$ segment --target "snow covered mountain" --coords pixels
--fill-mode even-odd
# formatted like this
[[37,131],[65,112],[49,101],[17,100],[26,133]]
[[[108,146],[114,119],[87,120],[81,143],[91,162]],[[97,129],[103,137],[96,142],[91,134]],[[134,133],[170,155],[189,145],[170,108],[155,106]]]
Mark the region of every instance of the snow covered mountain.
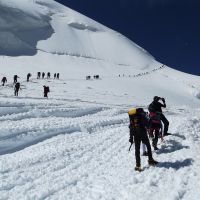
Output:
[[[132,102],[138,102],[145,103],[146,96],[151,98],[156,94],[169,98],[169,102],[183,105],[188,104],[199,105],[199,100],[200,82],[198,77],[182,73],[167,67],[162,67],[162,64],[158,62],[146,51],[122,35],[80,14],[52,0],[0,0],[0,49],[1,75],[12,78],[13,74],[18,74],[23,77],[28,73],[36,74],[37,71],[49,71],[53,73],[57,71],[61,73],[62,78],[73,78],[84,79],[86,75],[98,74],[103,78],[110,77],[114,78],[109,90],[121,93],[132,93],[134,97],[132,97]],[[107,87],[107,79],[99,85],[102,88]],[[120,75],[123,79],[115,79]]]
[[148,66],[154,59],[144,50],[123,36],[88,18],[74,11],[59,4],[52,0],[18,0],[20,1],[10,0],[6,1],[0,0],[0,18],[1,22],[0,25],[1,31],[0,54],[3,55],[14,56],[33,55],[40,51],[48,53],[71,56],[89,58],[100,60],[110,61],[117,64],[127,65]]
[[[200,82],[199,77],[183,73],[168,67],[158,62],[142,48],[120,34],[52,0],[0,0],[0,78],[5,76],[9,79],[5,86],[0,86],[0,200],[9,199],[68,200],[131,200],[135,199],[144,200],[198,200],[199,196],[200,161],[199,157],[200,147],[200,108]],[[156,94],[166,98],[167,107],[164,111],[170,123],[169,130],[173,135],[158,143],[159,150],[153,153],[153,157],[160,162],[156,168],[147,168],[141,173],[135,172],[134,147],[128,154],[129,122],[127,111],[133,106],[146,108]],[[37,71],[54,73],[60,72],[60,79],[36,79]],[[19,97],[13,97],[13,74],[18,74],[22,90],[19,91]],[[49,99],[43,99],[43,85],[48,85],[50,89]],[[26,73],[33,73],[30,82],[26,82]],[[146,165],[147,159],[142,157],[142,166]],[[99,74],[101,79],[95,80],[93,76]],[[85,75],[91,75],[91,80],[85,80]]]

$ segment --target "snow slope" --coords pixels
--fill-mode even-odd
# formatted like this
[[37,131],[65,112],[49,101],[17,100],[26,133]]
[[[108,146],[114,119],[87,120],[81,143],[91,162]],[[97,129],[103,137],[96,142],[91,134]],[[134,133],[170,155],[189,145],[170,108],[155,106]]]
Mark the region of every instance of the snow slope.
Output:
[[[119,94],[131,94],[131,101],[134,103],[145,103],[150,101],[154,95],[164,96],[169,99],[169,104],[174,105],[190,105],[199,106],[200,82],[198,77],[182,73],[167,67],[158,62],[146,51],[131,41],[120,34],[56,2],[52,0],[7,0],[9,1],[0,0],[0,55],[0,65],[0,76],[6,76],[11,80],[14,74],[18,74],[21,78],[26,76],[27,73],[31,73],[35,76],[38,71],[51,72],[51,73],[60,72],[62,78],[68,80],[74,79],[83,81],[87,75],[92,75],[99,74],[102,79],[106,82],[96,83],[96,90],[105,90]],[[107,86],[109,77],[114,79],[108,89]]]
[[[82,15],[51,0],[0,0],[0,78],[7,75],[8,81],[4,87],[0,85],[0,200],[15,199],[90,200],[131,200],[135,199],[146,200],[198,200],[200,195],[199,189],[200,167],[199,151],[200,141],[199,133],[200,129],[200,109],[200,82],[199,77],[183,73],[162,65],[144,50],[120,34]],[[164,111],[170,123],[169,131],[174,134],[166,138],[164,142],[159,141],[159,151],[153,153],[154,158],[160,162],[156,168],[147,168],[141,173],[135,172],[134,148],[128,153],[129,145],[128,141],[129,135],[127,110],[134,106],[146,108],[156,94],[166,98],[167,107]],[[50,73],[60,72],[61,80],[47,79],[36,79],[37,71],[52,72]],[[19,97],[13,97],[13,74],[18,74],[22,90],[19,91]],[[49,99],[43,99],[43,85],[48,85],[50,89]],[[30,82],[26,83],[26,76],[28,72],[33,73]],[[142,166],[146,166],[147,158],[142,156]],[[85,80],[85,75],[92,75],[91,81]],[[100,75],[100,80],[92,79],[96,74]]]
[[0,48],[1,49],[0,54],[5,55],[32,55],[37,53],[37,50],[43,51],[48,53],[52,53],[97,59],[102,60],[111,61],[117,64],[132,65],[147,66],[154,61],[152,56],[151,56],[144,50],[123,36],[88,18],[59,4],[52,0],[18,0],[20,1],[10,0],[6,1],[2,0],[0,2],[0,17],[1,21],[0,25],[1,31],[0,35],[1,39]]
[[[73,88],[67,90],[64,98],[56,94],[55,97],[47,100],[40,98],[36,86],[42,86],[44,80],[33,80],[29,83],[23,83],[23,89],[17,99],[11,96],[5,88],[0,91],[8,94],[0,97],[0,181],[0,199],[72,199],[77,200],[102,199],[109,200],[113,199],[126,200],[139,199],[143,200],[154,199],[172,200],[170,199],[196,200],[199,196],[199,181],[200,173],[199,168],[200,164],[199,153],[200,139],[199,134],[200,128],[199,117],[200,119],[199,109],[193,109],[189,107],[168,107],[165,113],[170,122],[170,131],[175,135],[167,137],[163,143],[159,142],[159,151],[153,153],[154,158],[160,162],[156,168],[149,168],[141,173],[135,172],[134,148],[128,153],[128,139],[129,135],[127,110],[132,107],[131,103],[121,104],[129,95],[116,96],[111,93],[98,94],[98,99],[94,100],[93,94],[87,93],[88,101],[84,100],[86,92],[79,88],[79,96],[75,96]],[[56,85],[56,89],[63,90],[64,81],[49,80],[49,84]],[[142,156],[142,165],[146,166],[147,158]],[[101,103],[109,97],[109,104]],[[27,97],[31,93],[33,97]],[[68,83],[73,84],[73,81]]]

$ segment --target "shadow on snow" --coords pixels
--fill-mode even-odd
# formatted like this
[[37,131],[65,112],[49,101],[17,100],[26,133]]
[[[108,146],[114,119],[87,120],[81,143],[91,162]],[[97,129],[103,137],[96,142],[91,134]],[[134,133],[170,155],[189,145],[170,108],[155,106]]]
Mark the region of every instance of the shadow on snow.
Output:
[[190,158],[188,158],[182,161],[170,162],[159,162],[158,166],[157,164],[158,167],[170,169],[171,168],[178,170],[182,168],[187,167],[192,165],[194,160]]
[[180,150],[185,148],[186,149],[190,148],[188,147],[190,146],[185,146],[181,144],[181,143],[174,140],[169,140],[168,143],[169,141],[169,145],[162,147],[162,149],[160,149],[157,153],[157,154],[170,153]]

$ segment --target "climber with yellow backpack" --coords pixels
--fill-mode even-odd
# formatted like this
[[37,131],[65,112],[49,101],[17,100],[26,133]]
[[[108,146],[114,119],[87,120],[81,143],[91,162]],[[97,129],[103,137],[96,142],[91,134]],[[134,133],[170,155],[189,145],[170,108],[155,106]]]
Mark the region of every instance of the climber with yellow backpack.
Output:
[[135,151],[136,165],[135,170],[138,171],[142,171],[141,165],[140,152],[140,146],[141,142],[145,144],[147,148],[148,156],[148,164],[151,165],[155,165],[159,163],[153,159],[152,154],[151,147],[147,133],[147,131],[149,124],[148,118],[146,112],[142,109],[144,108],[134,108],[130,110],[129,109],[128,116],[129,114],[130,123],[129,127],[130,131],[130,136],[129,141],[131,144],[132,146],[134,139],[135,147]]

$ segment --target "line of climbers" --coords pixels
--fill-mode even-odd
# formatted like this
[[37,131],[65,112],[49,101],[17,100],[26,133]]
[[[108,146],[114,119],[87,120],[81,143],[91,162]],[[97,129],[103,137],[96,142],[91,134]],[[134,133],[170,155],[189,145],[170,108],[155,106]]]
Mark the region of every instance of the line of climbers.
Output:
[[133,78],[140,77],[146,75],[152,74],[151,73],[156,71],[159,70],[163,69],[165,66],[166,65],[163,65],[150,71],[145,72],[136,74],[134,75],[128,75],[122,74],[124,75],[119,74],[118,77],[135,77]]
[[[141,141],[143,144],[143,155],[148,156],[148,161],[149,165],[155,165],[159,163],[153,159],[150,141],[151,139],[154,150],[158,150],[157,143],[158,145],[158,138],[161,138],[162,141],[164,136],[171,135],[172,134],[168,133],[169,122],[164,115],[162,111],[162,107],[166,109],[166,106],[165,99],[157,96],[155,96],[152,103],[148,106],[149,113],[145,112],[142,108],[135,108],[131,109],[128,113],[130,121],[129,127],[130,131],[130,136],[129,141],[131,144],[130,149],[134,140],[135,146],[135,153],[136,165],[135,170],[138,171],[142,171],[141,164],[140,153],[140,149]],[[164,125],[164,130],[163,132],[163,127],[162,122]],[[161,99],[162,103],[158,101],[160,101]],[[147,152],[146,150],[147,147]]]
[[[94,75],[93,78],[95,79],[99,79],[101,77],[98,75]],[[86,80],[90,80],[91,78],[91,76],[89,74],[87,77],[86,75]]]
[[[18,78],[21,78],[18,75],[14,75],[13,77],[14,93],[15,96],[18,96],[19,91],[21,88],[20,82],[18,82]],[[50,91],[49,86],[45,86],[44,84],[43,88],[44,92],[44,97],[47,97],[48,99],[48,94]],[[7,78],[4,76],[1,81],[2,83],[2,87],[3,85],[4,87],[7,82]],[[58,73],[54,73],[54,79],[58,79],[60,78],[60,74]],[[27,75],[27,82],[29,82],[30,78],[32,75],[33,74],[29,73]],[[41,76],[41,72],[38,72],[37,75],[37,79],[40,79]],[[48,80],[51,76],[50,72],[48,72],[47,74],[47,78]],[[45,75],[44,71],[42,74],[42,78],[44,79]]]
[[[40,73],[42,72],[37,72],[37,79],[41,79],[40,78],[44,79],[46,74],[45,73],[45,72]],[[60,78],[60,74],[58,73],[54,73],[54,79],[59,79]],[[47,72],[47,79],[50,79],[51,75],[51,73],[49,72]]]

